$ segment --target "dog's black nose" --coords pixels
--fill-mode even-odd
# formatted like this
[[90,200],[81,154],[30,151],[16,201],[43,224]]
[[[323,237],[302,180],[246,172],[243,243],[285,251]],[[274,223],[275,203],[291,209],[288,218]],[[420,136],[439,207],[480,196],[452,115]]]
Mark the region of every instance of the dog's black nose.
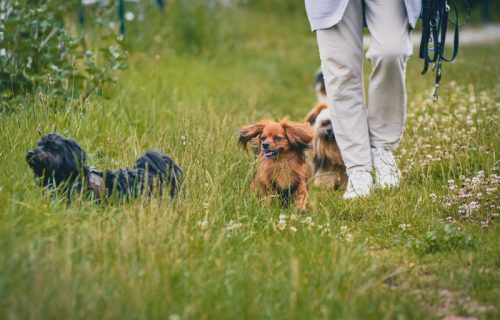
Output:
[[269,144],[267,143],[262,143],[262,148],[264,149],[268,149],[269,148]]
[[327,129],[327,133],[330,134],[334,133],[333,132],[333,129]]
[[28,162],[33,159],[34,155],[35,157],[35,152],[32,150],[31,150],[27,153],[26,157],[26,161],[28,161]]

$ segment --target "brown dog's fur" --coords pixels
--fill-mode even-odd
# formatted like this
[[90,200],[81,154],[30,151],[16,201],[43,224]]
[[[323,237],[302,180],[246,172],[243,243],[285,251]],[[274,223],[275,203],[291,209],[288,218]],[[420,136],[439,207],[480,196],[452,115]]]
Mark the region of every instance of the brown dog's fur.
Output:
[[312,144],[312,148],[314,169],[314,185],[321,186],[334,189],[345,189],[348,178],[346,172],[346,168],[336,141],[326,102],[319,102],[306,117],[305,121],[311,124],[314,131]]
[[261,197],[269,201],[274,197],[278,197],[282,206],[289,206],[293,201],[298,209],[304,210],[308,207],[309,192],[307,183],[312,174],[312,170],[306,160],[305,152],[312,140],[312,129],[308,123],[300,124],[284,119],[278,122],[267,120],[243,127],[240,131],[239,144],[246,149],[247,144],[253,139],[257,138],[259,142],[258,166],[253,180],[250,187],[251,191],[258,191]]

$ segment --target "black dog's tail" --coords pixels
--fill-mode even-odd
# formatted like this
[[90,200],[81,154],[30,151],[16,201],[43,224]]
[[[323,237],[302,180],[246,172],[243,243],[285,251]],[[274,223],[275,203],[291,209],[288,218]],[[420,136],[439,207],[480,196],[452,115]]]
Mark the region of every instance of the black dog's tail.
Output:
[[170,157],[163,153],[155,150],[148,150],[145,154],[136,160],[135,165],[136,169],[142,169],[159,178],[162,185],[166,183],[170,184],[170,195],[172,198],[179,192],[183,178],[183,171]]

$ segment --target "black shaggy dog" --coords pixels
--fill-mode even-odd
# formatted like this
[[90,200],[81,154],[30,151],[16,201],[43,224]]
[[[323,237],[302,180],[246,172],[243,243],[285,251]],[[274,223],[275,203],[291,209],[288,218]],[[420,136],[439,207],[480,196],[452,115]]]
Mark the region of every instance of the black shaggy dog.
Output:
[[125,169],[98,171],[87,166],[87,157],[84,151],[75,141],[56,134],[50,134],[41,138],[36,147],[28,152],[26,156],[27,163],[33,170],[41,185],[53,189],[57,188],[69,194],[82,191],[95,199],[100,199],[116,193],[121,197],[131,198],[140,196],[146,191],[149,197],[154,192],[162,195],[165,187],[170,187],[169,194],[173,198],[179,190],[183,175],[181,168],[168,156],[158,151],[150,150],[136,160],[135,167],[131,169]]

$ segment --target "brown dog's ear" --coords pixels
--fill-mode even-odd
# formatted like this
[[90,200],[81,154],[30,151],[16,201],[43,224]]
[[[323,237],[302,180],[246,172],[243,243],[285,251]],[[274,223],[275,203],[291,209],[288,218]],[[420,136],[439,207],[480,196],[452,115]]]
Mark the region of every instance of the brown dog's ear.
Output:
[[244,127],[240,129],[240,134],[238,142],[238,145],[242,147],[245,151],[247,147],[247,143],[254,138],[260,136],[267,123],[266,121],[262,121],[255,124],[249,125]]
[[291,122],[285,119],[280,122],[286,133],[287,138],[292,148],[300,152],[302,152],[310,147],[310,144],[313,138],[313,131],[311,126],[307,123],[297,123]]
[[304,121],[309,123],[312,127],[315,124],[317,116],[318,116],[321,111],[328,108],[328,106],[326,102],[320,102],[315,106],[305,118]]

